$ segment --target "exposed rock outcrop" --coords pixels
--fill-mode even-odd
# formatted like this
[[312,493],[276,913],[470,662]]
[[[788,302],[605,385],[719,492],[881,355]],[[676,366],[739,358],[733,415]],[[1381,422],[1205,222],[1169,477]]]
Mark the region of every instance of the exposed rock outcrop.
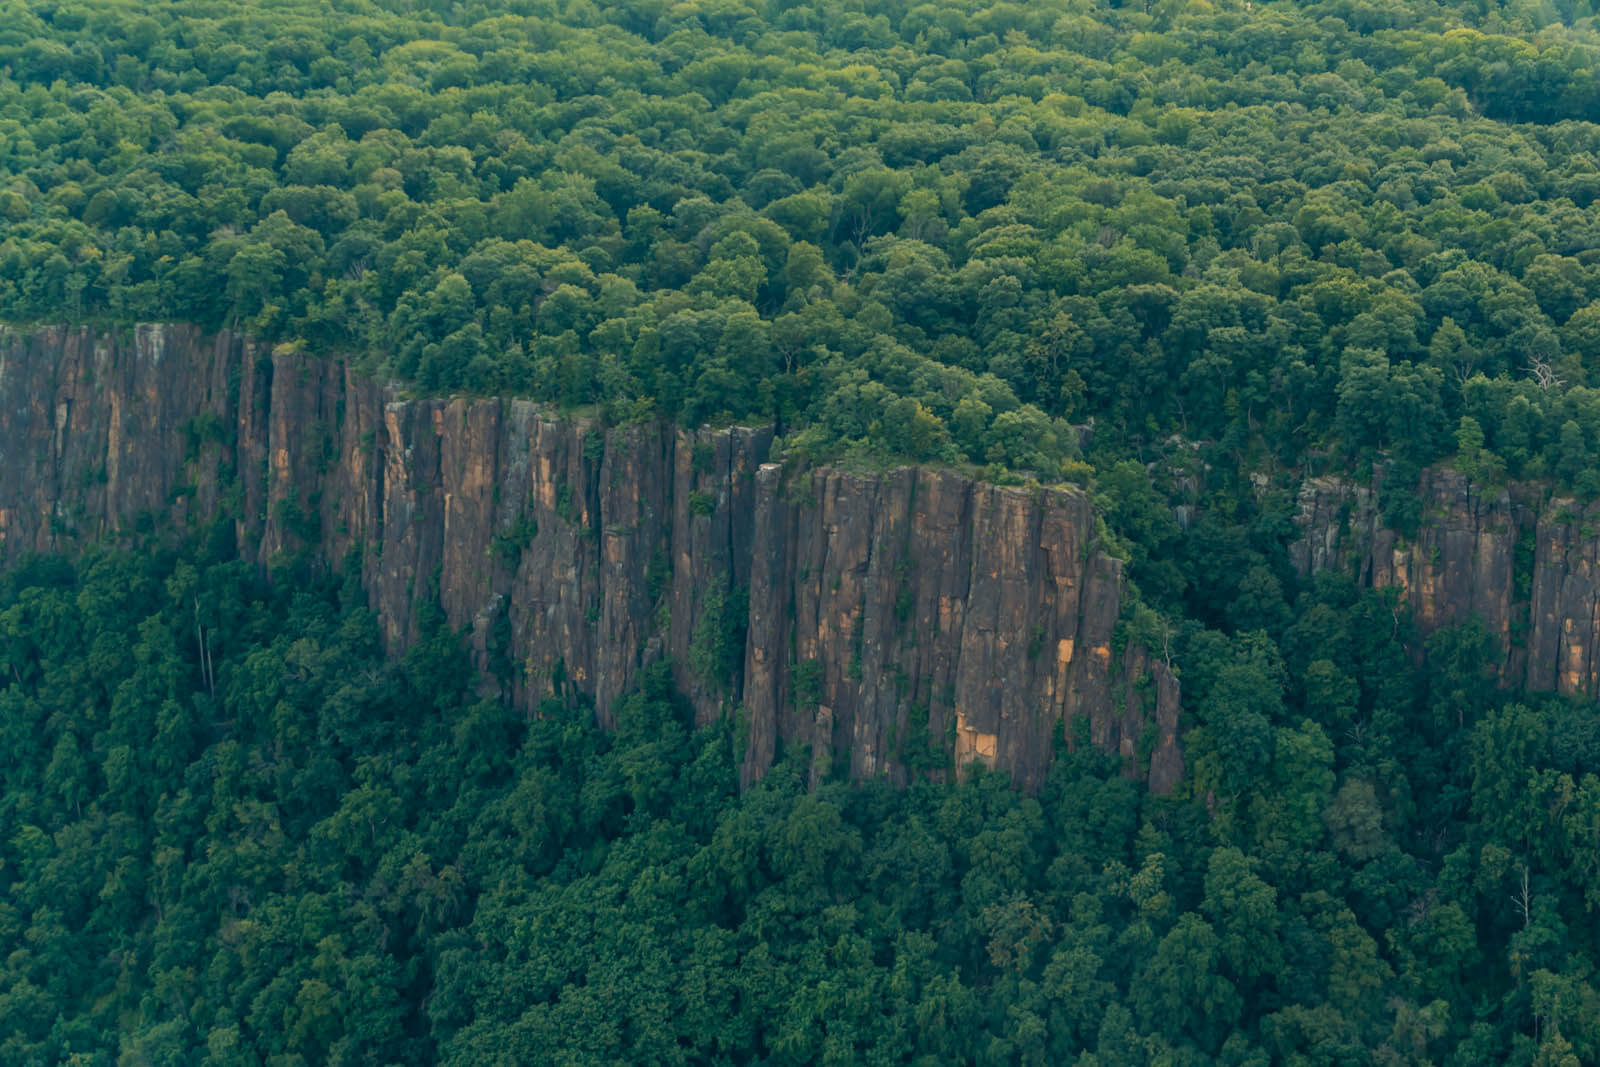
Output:
[[[1121,564],[1093,548],[1094,515],[1084,494],[994,487],[945,471],[906,468],[871,476],[824,468],[788,478],[779,464],[766,464],[759,471],[744,694],[750,717],[746,776],[770,761],[777,742],[809,742],[817,761],[848,760],[853,777],[903,773],[931,740],[951,739],[959,766],[974,757],[1006,768],[1025,785],[1038,783],[1049,762],[1055,725],[1085,715],[1095,744],[1134,760],[1147,721],[1155,723],[1149,742],[1161,752],[1149,771],[1153,788],[1168,790],[1182,771],[1176,752],[1177,690],[1171,672],[1131,650],[1114,662],[1113,639],[1120,608]],[[1154,670],[1157,682],[1148,714],[1142,690],[1128,682]]]
[[699,716],[744,715],[746,782],[759,778],[783,745],[810,744],[817,774],[831,767],[894,780],[978,759],[1036,787],[1051,760],[1056,725],[1086,717],[1091,739],[1163,792],[1182,776],[1177,682],[1168,664],[1114,640],[1123,587],[1121,563],[1096,549],[1090,501],[1078,491],[997,488],[951,472],[906,468],[868,475],[830,468],[796,471],[770,460],[770,428],[681,431],[660,423],[605,429],[591,421],[549,416],[527,401],[488,398],[412,399],[342,366],[182,327],[142,326],[126,337],[69,328],[0,334],[0,560],[73,546],[155,521],[185,525],[233,514],[241,552],[265,565],[302,548],[337,566],[353,552],[387,643],[399,650],[419,636],[419,598],[436,596],[450,623],[467,631],[479,665],[528,708],[550,693],[587,693],[605,724],[649,660],[666,654]]
[[1502,652],[1500,674],[1503,685],[1600,697],[1600,508],[1546,495],[1541,486],[1521,485],[1485,489],[1450,468],[1426,470],[1416,489],[1424,511],[1413,540],[1385,527],[1372,491],[1332,478],[1310,479],[1301,488],[1298,522],[1302,533],[1291,553],[1304,574],[1330,567],[1347,569],[1367,585],[1400,589],[1422,634],[1477,619],[1498,639]]

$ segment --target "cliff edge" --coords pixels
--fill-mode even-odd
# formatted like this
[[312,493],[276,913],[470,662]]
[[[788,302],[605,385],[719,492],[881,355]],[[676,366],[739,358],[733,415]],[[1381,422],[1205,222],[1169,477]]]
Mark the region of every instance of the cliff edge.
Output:
[[479,667],[525,708],[552,694],[588,694],[603,724],[652,659],[670,655],[679,685],[702,717],[741,715],[746,783],[759,779],[783,745],[810,745],[815,777],[846,768],[853,778],[941,773],[977,759],[1035,788],[1051,762],[1055,727],[1086,717],[1092,743],[1124,758],[1128,771],[1164,793],[1182,776],[1177,677],[1138,646],[1115,647],[1123,590],[1121,563],[1095,547],[1093,508],[1081,492],[994,487],[950,471],[906,468],[871,474],[772,463],[770,427],[683,431],[659,422],[606,429],[590,420],[552,416],[528,401],[491,398],[412,399],[345,366],[182,326],[144,325],[124,334],[68,327],[0,333],[0,563],[30,551],[59,551],[158,523],[190,526],[233,515],[241,553],[269,568],[281,553],[308,549],[332,566],[357,552],[364,587],[391,650],[419,636],[419,599],[436,595],[450,623],[467,633]]

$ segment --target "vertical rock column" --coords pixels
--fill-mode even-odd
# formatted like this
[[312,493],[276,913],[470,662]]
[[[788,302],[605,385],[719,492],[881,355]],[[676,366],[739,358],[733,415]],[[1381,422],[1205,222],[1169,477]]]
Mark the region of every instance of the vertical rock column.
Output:
[[[1117,689],[1119,669],[1150,670],[1144,657],[1113,664],[1112,637],[1120,610],[1121,564],[1092,547],[1093,516],[1086,497],[1077,491],[1008,489],[976,483],[956,473],[907,468],[873,476],[825,469],[786,478],[781,467],[769,463],[758,476],[745,693],[749,735],[742,774],[747,783],[760,777],[782,745],[811,745],[814,779],[844,764],[854,779],[883,775],[902,783],[913,770],[944,767],[947,750],[958,771],[973,759],[1004,770],[1027,789],[1038,786],[1052,758],[1055,729],[1080,715],[1088,717],[1095,744],[1126,755],[1132,769],[1145,720],[1142,701],[1132,707]],[[1175,678],[1162,665],[1151,712],[1166,715],[1159,783],[1169,788],[1180,774]]]
[[748,616],[755,608],[751,576],[757,505],[757,470],[767,457],[773,436],[771,427],[678,432],[674,445],[671,484],[672,490],[668,650],[673,660],[676,686],[694,703],[698,722],[704,723],[731,711],[742,697],[743,637]]
[[225,335],[205,344],[195,330],[147,324],[127,333],[106,333],[85,328],[48,327],[26,333],[0,329],[0,558],[10,561],[27,552],[63,551],[101,536],[160,521],[183,525],[209,518],[218,506],[222,466],[228,459],[235,385],[230,373],[238,361],[240,343]]

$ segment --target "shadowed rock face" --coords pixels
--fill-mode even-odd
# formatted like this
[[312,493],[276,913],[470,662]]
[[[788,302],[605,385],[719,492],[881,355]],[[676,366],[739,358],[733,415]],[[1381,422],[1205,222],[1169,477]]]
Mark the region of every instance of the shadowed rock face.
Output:
[[1569,499],[1547,497],[1539,487],[1520,485],[1485,490],[1451,469],[1425,471],[1417,488],[1424,510],[1416,538],[1410,541],[1384,526],[1371,490],[1332,478],[1309,479],[1301,489],[1298,521],[1302,535],[1291,551],[1296,565],[1306,575],[1327,567],[1347,569],[1366,585],[1399,588],[1423,634],[1477,619],[1500,641],[1502,685],[1569,694],[1600,696],[1600,508],[1579,506]]
[[603,724],[649,662],[665,654],[702,721],[743,709],[746,783],[761,777],[783,745],[810,744],[816,775],[845,767],[857,779],[885,775],[895,781],[979,759],[1034,788],[1050,763],[1056,724],[1086,717],[1091,739],[1163,793],[1181,777],[1178,683],[1169,666],[1136,647],[1113,651],[1122,587],[1121,564],[1095,548],[1093,509],[1080,492],[997,488],[951,472],[906,468],[871,475],[826,468],[795,472],[769,460],[770,428],[685,432],[659,422],[604,430],[590,420],[552,417],[525,400],[408,398],[337,363],[267,350],[233,334],[208,337],[187,327],[141,326],[129,336],[66,328],[0,334],[0,561],[31,551],[58,551],[155,522],[189,526],[233,514],[242,553],[269,567],[282,553],[308,549],[332,566],[358,552],[361,576],[389,648],[400,650],[419,636],[418,599],[435,594],[450,623],[466,631],[478,663],[524,708],[553,693],[590,695]]

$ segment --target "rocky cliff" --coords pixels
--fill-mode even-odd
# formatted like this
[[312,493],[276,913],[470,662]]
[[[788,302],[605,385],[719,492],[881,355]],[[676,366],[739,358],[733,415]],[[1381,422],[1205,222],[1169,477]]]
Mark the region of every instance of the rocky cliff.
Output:
[[1600,696],[1600,506],[1583,506],[1530,485],[1487,488],[1474,484],[1458,472],[1443,468],[1425,471],[1416,490],[1424,510],[1415,537],[1407,538],[1384,525],[1372,490],[1331,478],[1309,479],[1301,489],[1298,521],[1302,535],[1291,550],[1297,568],[1308,574],[1327,567],[1345,568],[1370,586],[1399,588],[1423,634],[1477,619],[1500,641],[1502,683],[1534,690]]
[[603,722],[651,659],[667,655],[700,717],[741,716],[747,782],[760,777],[783,745],[811,745],[815,775],[834,769],[897,780],[979,759],[1035,787],[1049,764],[1056,724],[1086,717],[1091,739],[1163,792],[1182,775],[1177,682],[1168,665],[1114,640],[1123,584],[1120,563],[1096,549],[1090,502],[1077,491],[998,488],[949,472],[907,468],[872,474],[770,463],[770,428],[684,432],[661,423],[605,429],[590,421],[550,416],[525,400],[410,398],[333,362],[265,349],[237,336],[152,324],[122,335],[77,328],[0,333],[0,562],[160,523],[191,525],[233,515],[242,552],[265,565],[303,548],[335,566],[357,552],[365,589],[391,649],[417,638],[420,599],[435,595],[451,623],[467,632],[479,665],[526,708],[550,693],[590,695]]

